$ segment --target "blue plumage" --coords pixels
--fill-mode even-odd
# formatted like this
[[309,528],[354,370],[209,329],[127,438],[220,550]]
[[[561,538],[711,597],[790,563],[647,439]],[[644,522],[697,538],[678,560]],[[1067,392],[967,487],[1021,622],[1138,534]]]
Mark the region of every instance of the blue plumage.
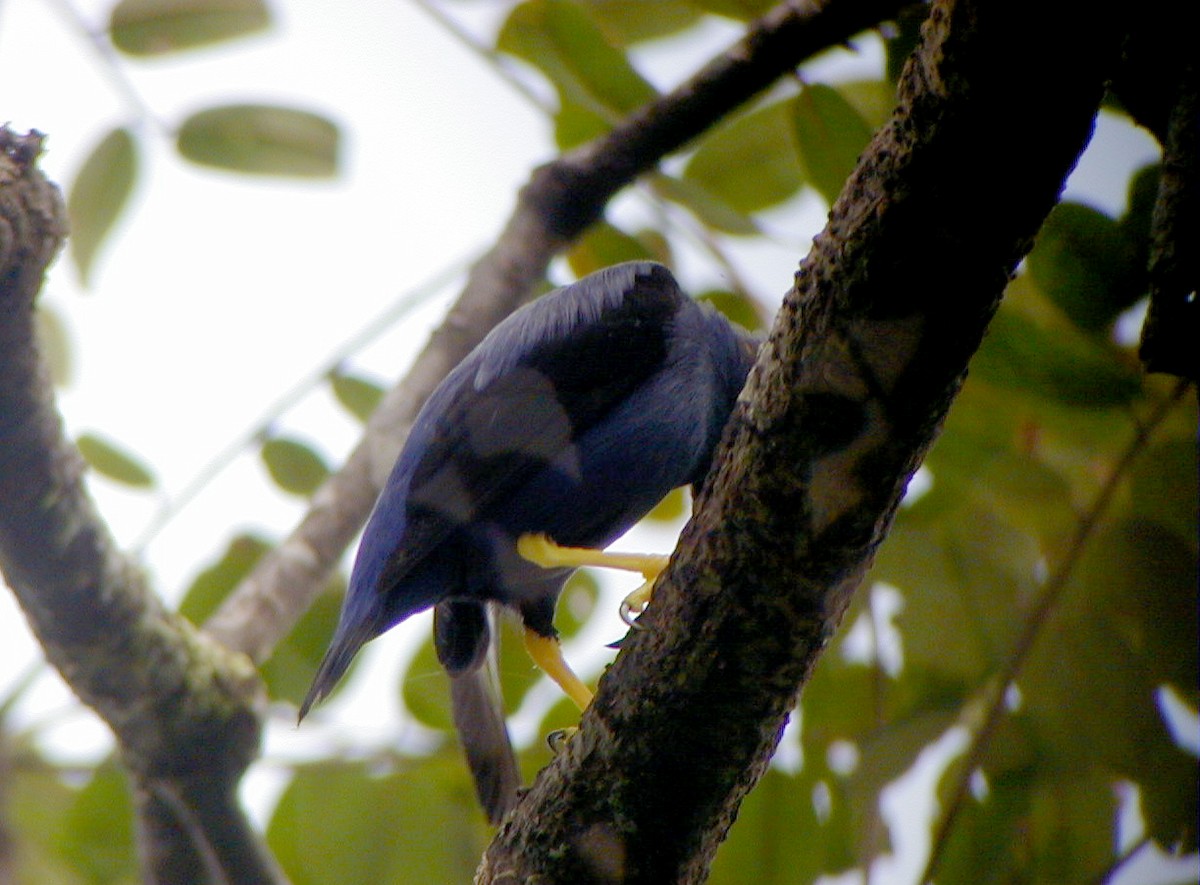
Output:
[[543,568],[520,557],[515,548],[518,536],[542,532],[559,545],[602,548],[629,528],[674,487],[701,482],[752,360],[757,341],[713,311],[686,298],[665,266],[634,261],[605,269],[540,298],[503,321],[442,382],[423,407],[368,522],[355,561],[338,629],[300,713],[329,692],[364,643],[420,610],[435,606],[435,642],[441,662],[451,675],[455,717],[485,810],[496,821],[512,803],[519,782],[500,703],[487,663],[496,606],[515,609],[530,632],[552,638],[554,605],[571,568]]

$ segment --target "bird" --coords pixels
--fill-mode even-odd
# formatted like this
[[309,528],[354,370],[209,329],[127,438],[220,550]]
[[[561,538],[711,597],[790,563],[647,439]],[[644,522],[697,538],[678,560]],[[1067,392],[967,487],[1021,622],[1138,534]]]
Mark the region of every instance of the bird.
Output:
[[[761,340],[684,293],[668,267],[649,260],[606,267],[530,302],[499,323],[444,379],[421,408],[364,529],[333,638],[299,711],[300,719],[335,686],[363,645],[418,612],[432,608],[435,650],[450,679],[453,716],[482,808],[494,824],[514,805],[521,780],[506,726],[495,669],[497,619],[504,611],[517,614],[531,656],[583,710],[593,695],[564,661],[553,622],[556,601],[571,572],[629,529],[674,488],[702,483]],[[635,559],[632,566],[650,577],[666,558]],[[645,603],[645,590],[632,606]]]

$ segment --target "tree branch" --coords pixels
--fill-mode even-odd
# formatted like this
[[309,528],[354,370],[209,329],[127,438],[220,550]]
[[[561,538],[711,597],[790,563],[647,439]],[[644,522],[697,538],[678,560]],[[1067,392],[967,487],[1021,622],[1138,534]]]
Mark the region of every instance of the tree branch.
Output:
[[1152,220],[1149,268],[1150,306],[1143,330],[1139,352],[1147,371],[1170,373],[1200,383],[1200,349],[1196,344],[1200,326],[1200,259],[1196,244],[1200,242],[1200,65],[1189,55],[1185,55],[1173,92],[1174,102],[1169,114],[1159,189]]
[[[223,870],[229,881],[276,882],[282,879],[246,823],[235,797],[236,782],[257,752],[263,695],[256,671],[243,656],[231,654],[205,639],[185,620],[165,610],[133,563],[120,555],[84,488],[82,459],[64,437],[51,386],[37,346],[34,303],[46,269],[61,245],[67,227],[60,195],[34,166],[42,141],[36,133],[20,137],[0,127],[0,502],[0,567],[48,657],[75,692],[107,722],[116,736],[136,793],[172,791],[186,798],[189,813],[206,826],[223,820],[222,829],[201,829],[199,842],[191,838],[162,839],[149,847],[148,881],[179,883],[207,881],[196,857],[240,826],[239,844],[226,848],[226,856],[236,851],[240,865]],[[143,832],[181,834],[178,821],[155,814],[141,816]]]
[[812,55],[894,15],[905,3],[900,0],[831,0],[823,4],[795,1],[779,6],[750,29],[745,37],[684,84],[629,118],[607,135],[536,170],[519,195],[518,204],[494,247],[475,265],[454,307],[417,359],[407,377],[386,396],[345,465],[318,490],[305,517],[288,538],[264,558],[204,627],[213,638],[262,662],[318,595],[344,550],[364,522],[422,403],[441,379],[499,321],[523,302],[544,277],[549,261],[598,218],[611,196]]
[[[476,882],[700,882],[745,795],[764,771],[801,687],[837,626],[889,527],[907,482],[935,437],[1003,291],[1086,142],[1119,41],[1115,25],[1079,1],[1042,5],[975,0],[938,0],[924,28],[922,45],[903,73],[898,111],[873,140],[796,277],[733,418],[717,462],[643,625],[624,645],[566,751],[544,770],[489,847]],[[1026,133],[1038,132],[1037,153],[1030,153]],[[1021,127],[1004,125],[1005,115],[1022,119]]]

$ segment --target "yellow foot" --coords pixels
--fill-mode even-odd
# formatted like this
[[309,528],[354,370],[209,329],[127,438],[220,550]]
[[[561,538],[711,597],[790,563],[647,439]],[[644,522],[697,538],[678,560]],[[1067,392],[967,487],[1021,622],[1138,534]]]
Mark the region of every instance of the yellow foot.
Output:
[[632,628],[637,629],[642,629],[637,622],[637,618],[645,610],[652,598],[653,580],[648,580],[624,598],[619,607],[619,613],[622,621]]
[[560,546],[543,534],[524,534],[518,539],[517,550],[522,557],[543,567],[570,567],[591,566],[611,568],[640,573],[645,580],[644,584],[625,598],[620,607],[621,617],[628,624],[633,625],[637,615],[644,611],[651,598],[654,581],[666,566],[669,556],[659,554],[630,554],[612,553],[598,549]]
[[577,705],[582,712],[591,702],[594,694],[571,669],[563,657],[560,644],[557,638],[542,636],[527,627],[524,632],[524,644],[530,656],[538,667],[544,671]]

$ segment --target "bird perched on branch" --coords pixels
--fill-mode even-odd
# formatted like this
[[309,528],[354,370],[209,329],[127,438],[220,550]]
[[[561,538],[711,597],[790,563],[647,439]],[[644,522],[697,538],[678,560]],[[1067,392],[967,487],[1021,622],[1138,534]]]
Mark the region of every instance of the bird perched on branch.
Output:
[[[502,322],[444,379],[421,410],[363,533],[336,633],[299,713],[301,717],[333,687],[366,642],[419,611],[433,607],[435,651],[451,678],[453,714],[485,813],[496,823],[513,804],[520,781],[505,722],[494,669],[495,618],[501,608],[516,612],[525,627],[526,645],[534,659],[584,709],[592,694],[563,661],[552,619],[557,597],[575,566],[596,557],[563,548],[603,548],[639,520],[674,488],[702,482],[759,342],[713,310],[686,297],[667,268],[653,262],[631,262],[607,268],[539,298]],[[636,560],[632,565],[652,575],[656,564]]]

